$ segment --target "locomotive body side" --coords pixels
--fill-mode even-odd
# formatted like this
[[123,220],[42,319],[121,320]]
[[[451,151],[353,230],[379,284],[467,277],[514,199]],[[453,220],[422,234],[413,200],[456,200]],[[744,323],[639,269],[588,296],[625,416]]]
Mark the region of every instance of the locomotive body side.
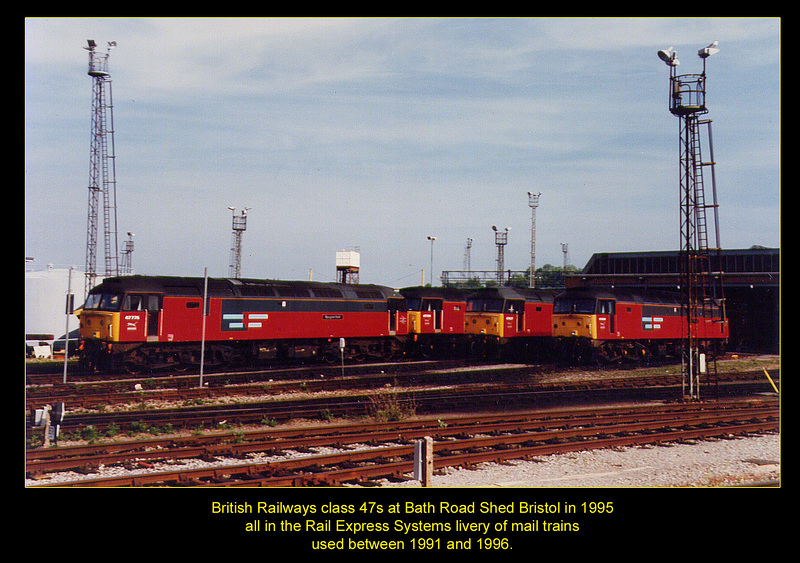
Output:
[[468,297],[465,332],[471,337],[471,344],[478,354],[491,356],[501,354],[512,356],[524,355],[529,360],[532,353],[541,354],[545,349],[545,345],[552,337],[551,323],[554,294],[548,291],[503,287],[480,289]]
[[465,353],[465,341],[463,336],[465,329],[466,299],[469,292],[465,290],[442,288],[418,287],[408,287],[400,290],[407,308],[409,354],[430,357],[435,355],[460,356]]
[[396,341],[407,333],[407,319],[403,299],[388,288],[377,286],[326,284],[306,282],[277,282],[254,280],[209,279],[207,304],[203,302],[204,280],[199,278],[150,277],[130,276],[108,280],[93,290],[81,315],[81,333],[88,363],[107,369],[120,364],[128,368],[192,366],[199,363],[199,347],[203,334],[203,318],[205,309],[205,340],[209,345],[209,359],[211,363],[244,362],[267,358],[332,356],[339,357],[340,338],[345,338],[347,357],[386,356],[401,347]]
[[[652,292],[631,294],[626,292],[591,289],[571,289],[559,295],[554,303],[552,333],[558,342],[564,356],[588,354],[609,360],[628,358],[636,359],[653,355],[675,355],[680,352],[682,343],[687,333],[686,319],[678,295]],[[710,352],[720,353],[728,337],[728,324],[721,307],[714,305],[704,310],[692,322],[702,346]]]

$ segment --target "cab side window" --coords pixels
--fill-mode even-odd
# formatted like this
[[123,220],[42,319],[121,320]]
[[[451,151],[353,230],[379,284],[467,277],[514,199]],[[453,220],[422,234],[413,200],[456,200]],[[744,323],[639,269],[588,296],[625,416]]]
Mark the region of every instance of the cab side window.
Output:
[[139,294],[126,294],[123,300],[122,310],[127,311],[139,311],[144,310],[144,296]]
[[598,313],[603,314],[614,314],[614,301],[610,300],[599,300],[598,309]]

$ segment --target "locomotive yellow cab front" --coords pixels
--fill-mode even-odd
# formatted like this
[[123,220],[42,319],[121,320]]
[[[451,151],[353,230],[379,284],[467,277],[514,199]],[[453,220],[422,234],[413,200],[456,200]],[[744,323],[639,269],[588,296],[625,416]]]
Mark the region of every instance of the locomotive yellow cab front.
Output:
[[495,336],[501,338],[503,337],[504,320],[505,316],[503,313],[472,312],[468,311],[466,317],[465,330],[466,334]]
[[105,341],[118,341],[120,316],[119,310],[120,306],[120,298],[118,294],[105,293],[89,294],[79,316],[79,331],[81,338]]
[[435,327],[437,321],[436,316],[438,311],[418,311],[414,310],[407,313],[408,325],[408,332],[412,334],[425,334],[438,332]]
[[598,300],[592,297],[577,296],[573,298],[564,298],[556,299],[553,310],[553,336],[559,338],[586,338],[594,341],[598,336],[598,322],[606,326],[611,316],[604,310],[598,311],[597,306]]
[[115,341],[115,337],[118,333],[119,319],[119,313],[88,312],[83,311],[80,316],[80,326],[79,330],[81,338],[108,341]]
[[553,336],[557,337],[576,338],[585,338],[594,339],[597,337],[596,324],[597,320],[595,315],[562,314],[558,315],[554,315],[553,332]]

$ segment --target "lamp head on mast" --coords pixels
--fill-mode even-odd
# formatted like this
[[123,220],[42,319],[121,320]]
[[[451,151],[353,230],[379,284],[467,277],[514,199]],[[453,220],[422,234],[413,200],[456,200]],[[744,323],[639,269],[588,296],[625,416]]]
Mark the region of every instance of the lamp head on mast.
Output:
[[718,40],[716,40],[706,47],[698,51],[698,56],[704,59],[719,52],[719,49],[717,48]]
[[669,66],[674,67],[679,65],[680,63],[677,57],[677,52],[673,51],[673,47],[671,46],[667,49],[659,50],[658,53],[659,58],[663,61]]

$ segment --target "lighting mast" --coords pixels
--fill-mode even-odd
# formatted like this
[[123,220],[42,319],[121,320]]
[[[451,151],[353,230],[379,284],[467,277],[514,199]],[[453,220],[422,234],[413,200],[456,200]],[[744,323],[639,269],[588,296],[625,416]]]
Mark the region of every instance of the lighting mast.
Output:
[[[672,47],[658,52],[658,56],[670,69],[669,109],[679,120],[680,246],[679,258],[681,298],[685,329],[684,349],[682,367],[684,386],[688,383],[688,396],[698,400],[700,375],[706,372],[705,357],[701,350],[698,318],[702,320],[709,308],[714,306],[714,298],[724,303],[721,272],[712,272],[710,251],[716,251],[718,269],[720,252],[717,193],[715,180],[711,120],[699,118],[709,112],[706,106],[706,58],[720,51],[716,41],[697,52],[703,63],[702,74],[677,74],[678,58]],[[707,209],[712,209],[716,238],[714,247],[709,247],[707,217]],[[703,172],[706,167],[711,171],[712,203],[706,203]],[[707,134],[709,161],[703,161],[701,146],[701,131],[704,127]]]
[[495,234],[495,243],[497,248],[496,273],[498,285],[503,285],[504,271],[504,247],[506,246],[509,227],[506,227],[504,231],[500,231],[496,226],[491,226]]
[[433,288],[435,279],[433,268],[433,250],[434,242],[437,237],[435,236],[427,236],[427,239],[431,242],[430,261],[431,269],[430,274],[431,284]]
[[531,228],[531,243],[530,262],[529,285],[530,288],[535,287],[535,247],[536,225],[536,210],[539,204],[539,198],[541,193],[534,194],[528,191],[529,205],[532,209]]
[[248,207],[243,208],[240,215],[235,214],[236,207],[232,206],[228,208],[232,211],[232,243],[229,268],[229,277],[235,279],[241,277],[241,263],[242,241],[243,232],[246,230],[247,212],[252,208]]
[[105,255],[105,276],[116,276],[119,270],[118,259],[116,197],[113,110],[111,80],[108,65],[109,51],[116,46],[116,42],[108,42],[108,49],[105,54],[97,53],[95,40],[88,40],[89,62],[88,74],[93,80],[91,128],[90,175],[88,191],[87,243],[85,269],[85,297],[95,284],[97,276],[97,251],[100,209],[100,201],[102,197],[104,245]]

